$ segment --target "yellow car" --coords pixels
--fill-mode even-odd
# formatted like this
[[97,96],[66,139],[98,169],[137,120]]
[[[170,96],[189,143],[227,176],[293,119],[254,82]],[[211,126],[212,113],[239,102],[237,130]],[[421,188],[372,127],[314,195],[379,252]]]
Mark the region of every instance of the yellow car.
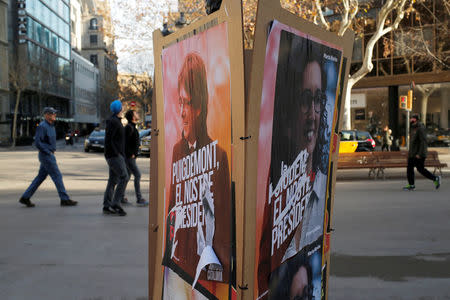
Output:
[[339,153],[351,153],[355,152],[358,146],[358,143],[350,131],[348,132],[345,131],[340,133]]
[[339,144],[339,153],[351,153],[355,152],[356,148],[358,147],[358,143],[355,141],[343,141],[341,140]]

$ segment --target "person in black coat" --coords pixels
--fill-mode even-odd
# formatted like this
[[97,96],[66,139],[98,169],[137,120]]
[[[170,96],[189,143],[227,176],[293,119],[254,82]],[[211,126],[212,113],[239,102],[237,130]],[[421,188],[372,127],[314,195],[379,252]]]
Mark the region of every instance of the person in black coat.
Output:
[[[142,196],[140,188],[140,184],[141,174],[139,169],[136,163],[136,160],[140,143],[140,139],[138,130],[136,128],[136,124],[139,120],[139,117],[136,111],[130,109],[125,115],[126,120],[127,119],[128,123],[125,127],[125,157],[128,173],[130,177],[132,173],[134,177],[134,185],[136,196],[137,204],[144,206],[148,205],[148,203]],[[128,201],[125,197],[121,203],[128,203]]]
[[425,161],[427,154],[427,147],[426,134],[424,126],[419,120],[420,120],[419,114],[413,114],[410,119],[410,142],[408,154],[408,159],[407,172],[408,184],[402,189],[407,190],[414,190],[415,188],[414,167],[425,177],[433,181],[436,189],[440,188],[440,183],[441,179],[440,176],[435,176],[424,167]]
[[123,198],[126,187],[129,177],[125,160],[125,151],[124,128],[121,121],[122,107],[120,100],[116,100],[111,103],[110,108],[113,114],[106,122],[105,139],[105,156],[109,169],[109,177],[106,189],[104,194],[103,213],[107,215],[112,215],[116,214],[124,217],[126,213],[120,205],[120,202]]

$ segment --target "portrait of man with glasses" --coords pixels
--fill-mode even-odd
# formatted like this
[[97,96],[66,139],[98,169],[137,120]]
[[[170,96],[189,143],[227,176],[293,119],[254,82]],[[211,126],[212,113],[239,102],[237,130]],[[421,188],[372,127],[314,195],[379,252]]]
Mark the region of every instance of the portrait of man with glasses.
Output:
[[[208,108],[212,102],[218,100],[211,97],[208,91],[207,69],[203,58],[196,52],[190,52],[184,57],[182,65],[178,72],[177,101],[172,102],[177,105],[177,111],[181,126],[180,135],[173,148],[170,173],[170,189],[168,197],[168,211],[166,227],[165,252],[162,265],[166,265],[164,295],[170,299],[197,299],[209,294],[204,287],[199,288],[200,284],[194,280],[201,267],[199,268],[200,259],[207,248],[212,249],[220,263],[221,268],[209,269],[200,273],[199,280],[211,280],[227,283],[230,279],[231,232],[226,229],[230,227],[231,217],[231,187],[229,165],[227,154],[216,137],[210,135],[207,124]],[[231,136],[231,128],[222,128],[229,131]],[[195,284],[195,289],[191,288]]]
[[[334,110],[338,73],[341,51],[331,47],[327,44],[304,35],[299,35],[281,29],[273,109],[272,138],[266,202],[264,209],[263,226],[259,249],[258,283],[259,296],[267,294],[260,299],[277,299],[281,296],[285,299],[311,299],[313,294],[320,295],[320,278],[313,288],[311,284],[308,297],[300,296],[303,289],[286,286],[287,282],[296,282],[300,275],[300,265],[296,266],[296,257],[303,256],[306,262],[311,255],[321,255],[323,242],[323,227],[325,210],[331,128],[331,120]],[[279,215],[288,215],[287,223],[275,226],[273,222],[280,219]],[[320,267],[310,271],[311,276],[320,277]],[[291,179],[297,173],[301,186]],[[293,211],[300,206],[301,216]],[[289,273],[283,265],[289,263]],[[287,188],[275,188],[287,185]],[[284,296],[279,293],[285,291]]]

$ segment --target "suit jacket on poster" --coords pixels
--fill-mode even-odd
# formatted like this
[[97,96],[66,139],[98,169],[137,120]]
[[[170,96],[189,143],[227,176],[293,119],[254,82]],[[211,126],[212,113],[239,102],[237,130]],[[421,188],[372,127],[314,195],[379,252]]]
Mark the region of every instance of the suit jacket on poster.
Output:
[[[212,247],[220,262],[223,268],[222,279],[223,283],[229,281],[229,274],[231,250],[231,189],[229,168],[227,154],[223,149],[216,145],[217,162],[219,162],[219,168],[215,169],[211,178],[212,184],[211,191],[214,198],[214,202],[215,228]],[[174,258],[171,258],[172,246],[175,220],[173,215],[167,215],[166,241],[165,254],[162,264],[170,267],[191,284],[195,276],[196,268],[200,257],[197,253],[197,227],[189,228],[181,228],[177,230],[175,239],[178,243],[174,253]],[[189,145],[187,141],[184,137],[174,145],[171,169],[174,163],[207,145],[213,142],[209,136],[198,140],[195,149],[189,149]],[[169,198],[169,206],[167,211],[170,212],[176,204],[175,195],[176,184],[171,182]],[[206,272],[202,271],[199,278],[201,280],[207,280]],[[173,174],[173,168],[171,171],[171,181]],[[185,193],[181,193],[182,200]],[[203,230],[205,233],[205,225],[203,225]]]
[[[304,217],[300,223],[288,236],[281,246],[275,250],[273,256],[271,254],[271,250],[273,221],[274,201],[268,202],[269,192],[269,182],[270,178],[267,179],[265,205],[263,214],[261,238],[259,245],[259,255],[257,271],[258,285],[258,296],[265,294],[265,296],[260,299],[268,299],[268,295],[266,292],[269,288],[270,274],[271,276],[272,271],[281,265],[287,258],[287,251],[291,251],[289,248],[294,237],[297,231],[303,232],[303,228],[305,219]],[[314,172],[308,175],[311,186],[313,186],[316,174]],[[286,204],[286,190],[283,193],[283,208]],[[301,245],[302,248],[307,245]]]

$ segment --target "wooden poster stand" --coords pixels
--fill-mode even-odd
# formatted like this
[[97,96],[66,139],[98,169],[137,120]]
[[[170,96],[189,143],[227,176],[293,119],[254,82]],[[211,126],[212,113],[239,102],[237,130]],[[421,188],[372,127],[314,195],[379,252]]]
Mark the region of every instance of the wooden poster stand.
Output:
[[228,42],[230,62],[231,82],[231,104],[232,130],[231,134],[232,144],[230,163],[231,169],[231,181],[234,182],[235,200],[236,236],[236,279],[238,283],[242,281],[242,270],[243,262],[242,257],[244,218],[244,170],[245,142],[241,139],[245,134],[245,124],[244,65],[242,23],[242,8],[240,0],[224,0],[219,10],[174,33],[164,37],[158,29],[153,34],[155,65],[155,96],[153,100],[153,132],[151,150],[151,175],[149,227],[149,299],[161,299],[163,276],[161,263],[163,258],[164,210],[164,184],[165,172],[164,167],[165,155],[164,140],[165,136],[164,117],[164,99],[163,94],[161,57],[163,49],[173,44],[184,40],[221,23],[227,22]]
[[[149,299],[161,299],[163,280],[163,266],[162,268],[165,212],[164,204],[165,198],[164,184],[165,172],[165,136],[163,82],[161,57],[163,49],[175,43],[182,41],[215,25],[227,22],[231,78],[232,156],[230,161],[235,203],[236,229],[236,277],[237,299],[255,299],[254,291],[255,285],[254,279],[256,239],[256,198],[257,182],[259,121],[268,28],[271,21],[276,20],[293,28],[343,48],[343,57],[338,92],[337,112],[333,117],[330,158],[328,190],[326,207],[328,216],[325,221],[324,244],[328,243],[328,250],[323,253],[324,261],[330,266],[329,240],[330,236],[339,140],[338,133],[341,127],[344,103],[342,97],[346,87],[353,46],[353,33],[347,33],[344,37],[340,37],[300,18],[283,9],[278,1],[268,0],[259,0],[255,33],[254,50],[243,52],[242,5],[240,0],[223,0],[220,10],[180,30],[165,37],[157,30],[153,34],[155,64],[153,110],[151,156],[149,223]],[[326,282],[328,281],[330,267],[326,267]],[[323,299],[327,299],[327,284],[326,284]]]
[[[246,213],[244,258],[245,264],[243,270],[247,292],[243,294],[241,299],[255,299],[254,291],[255,287],[254,277],[255,267],[256,235],[256,199],[257,181],[258,156],[254,154],[258,152],[258,141],[260,118],[261,101],[268,30],[270,23],[275,20],[288,26],[310,35],[339,46],[343,48],[343,62],[341,68],[340,82],[338,86],[339,93],[338,98],[337,114],[333,117],[333,124],[330,157],[330,165],[327,201],[326,207],[330,215],[325,221],[324,245],[329,237],[331,231],[331,214],[333,206],[335,179],[335,173],[337,165],[339,138],[338,133],[341,127],[344,103],[341,99],[346,86],[351,60],[354,35],[348,31],[343,37],[339,37],[334,33],[325,30],[293,14],[282,8],[279,1],[259,0],[257,13],[254,46],[252,56],[250,76],[250,87],[248,93],[248,109],[246,113],[246,135],[253,137],[246,143],[246,176],[245,209]],[[329,267],[330,251],[328,246],[328,251],[324,253],[324,260]],[[329,276],[329,268],[327,267],[326,282]],[[325,299],[327,299],[327,292],[325,291]]]

